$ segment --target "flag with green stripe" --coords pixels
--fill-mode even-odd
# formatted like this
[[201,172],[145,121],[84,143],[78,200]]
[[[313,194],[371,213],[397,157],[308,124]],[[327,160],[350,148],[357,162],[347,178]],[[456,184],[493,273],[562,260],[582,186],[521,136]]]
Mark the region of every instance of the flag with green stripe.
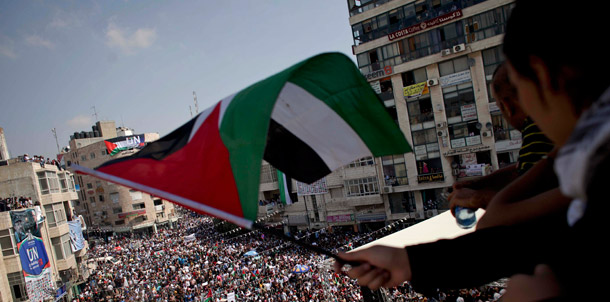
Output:
[[280,194],[280,198],[281,202],[285,205],[292,204],[293,202],[290,195],[289,182],[290,180],[286,178],[286,175],[279,170],[277,170],[278,182],[278,187]]
[[256,218],[261,165],[263,159],[290,177],[300,182],[311,183],[353,160],[367,156],[380,156],[410,152],[411,148],[400,130],[386,111],[370,86],[350,59],[340,53],[328,53],[312,57],[220,101],[168,135],[150,144],[134,155],[108,162],[93,170],[75,165],[75,170],[161,197],[196,211],[228,220],[249,229]]

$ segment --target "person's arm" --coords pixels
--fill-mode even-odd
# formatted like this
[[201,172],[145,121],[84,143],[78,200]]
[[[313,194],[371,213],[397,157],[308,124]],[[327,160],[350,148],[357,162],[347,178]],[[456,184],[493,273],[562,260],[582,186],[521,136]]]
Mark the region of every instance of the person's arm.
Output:
[[528,221],[538,217],[560,212],[566,211],[572,199],[564,196],[558,187],[530,198],[516,202],[505,202],[507,203],[498,202],[494,199],[488,206],[485,213],[478,222],[476,228],[481,229],[501,225],[509,225]]
[[[404,249],[384,246],[375,246],[348,253],[340,253],[339,257],[348,261],[363,262],[347,272],[348,276],[358,280],[359,284],[374,289],[381,287],[394,287],[408,280],[418,293],[434,293],[437,288],[446,289],[456,289],[474,287],[518,273],[531,273],[538,263],[545,263],[546,259],[552,256],[563,242],[563,238],[568,229],[563,215],[540,218],[526,223],[507,226],[494,227],[476,231],[454,239],[442,240],[430,243],[408,246]],[[335,271],[339,272],[342,265],[336,262]]]

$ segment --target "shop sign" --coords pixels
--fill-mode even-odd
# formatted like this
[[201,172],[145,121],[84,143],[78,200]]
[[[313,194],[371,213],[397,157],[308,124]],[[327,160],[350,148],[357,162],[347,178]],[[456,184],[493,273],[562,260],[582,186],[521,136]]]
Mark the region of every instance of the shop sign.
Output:
[[518,140],[505,140],[496,142],[495,146],[496,148],[496,152],[500,152],[509,150],[513,150],[518,149],[520,148],[522,144],[522,140],[520,139],[516,139]]
[[470,70],[467,70],[444,76],[439,79],[439,80],[441,87],[443,87],[452,86],[472,81],[471,80],[471,75]]
[[435,182],[440,181],[444,181],[444,174],[442,173],[431,173],[433,174],[418,175],[418,183]]
[[384,213],[371,213],[369,214],[362,214],[357,216],[356,219],[360,222],[368,222],[381,221],[385,221],[386,219],[386,214]]
[[494,103],[489,103],[489,111],[492,112],[500,111],[500,109],[497,104],[496,102],[492,102]]
[[415,98],[426,94],[429,94],[429,89],[426,81],[412,85],[403,88],[403,95],[408,98],[407,99],[411,98]]
[[476,136],[472,136],[466,137],[466,145],[470,146],[475,145],[479,145],[482,143],[481,140],[481,136],[479,135],[474,135]]
[[393,32],[388,35],[388,40],[392,41],[396,39],[403,38],[423,30],[449,22],[454,20],[463,16],[462,10],[458,8],[458,10],[445,14],[412,26]]
[[382,69],[384,70],[377,70],[367,74],[362,75],[368,80],[375,79],[380,77],[384,77],[385,76],[390,75],[393,73],[393,69],[392,66],[386,66]]
[[459,155],[467,153],[473,153],[490,150],[492,148],[489,146],[485,145],[481,145],[481,146],[466,148],[456,149],[452,149],[447,152],[443,153],[444,156],[448,156]]
[[372,87],[376,94],[381,94],[381,88],[380,81],[378,80],[370,83],[371,87]]
[[349,222],[354,220],[354,215],[352,214],[346,214],[342,215],[339,215],[327,216],[327,222]]

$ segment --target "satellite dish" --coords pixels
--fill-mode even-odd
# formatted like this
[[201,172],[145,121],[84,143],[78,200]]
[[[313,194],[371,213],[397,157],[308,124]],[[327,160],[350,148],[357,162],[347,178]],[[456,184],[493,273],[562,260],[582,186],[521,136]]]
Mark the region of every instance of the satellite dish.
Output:
[[482,127],[482,125],[479,121],[476,125],[476,128],[480,130]]

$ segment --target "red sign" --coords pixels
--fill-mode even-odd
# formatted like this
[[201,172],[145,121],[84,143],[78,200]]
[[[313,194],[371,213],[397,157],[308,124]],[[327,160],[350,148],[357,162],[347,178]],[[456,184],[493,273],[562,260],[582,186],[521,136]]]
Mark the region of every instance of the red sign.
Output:
[[130,212],[123,213],[119,213],[118,216],[119,219],[122,219],[128,217],[134,217],[142,215],[146,215],[146,210],[144,209],[140,210],[138,210]]
[[402,38],[434,26],[440,25],[454,20],[463,16],[461,9],[454,11],[449,13],[420,23],[400,30],[389,34],[388,37],[390,41],[397,39]]

